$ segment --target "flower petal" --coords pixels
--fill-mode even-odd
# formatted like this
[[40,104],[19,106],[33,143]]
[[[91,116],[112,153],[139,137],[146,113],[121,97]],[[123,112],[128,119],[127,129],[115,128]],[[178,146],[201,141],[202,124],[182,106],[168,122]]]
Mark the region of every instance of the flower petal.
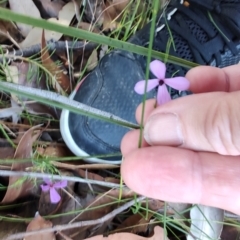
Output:
[[171,101],[171,97],[165,84],[162,85],[158,87],[157,100],[158,105],[161,105],[166,103],[170,101]]
[[162,62],[158,60],[155,60],[151,62],[150,65],[150,69],[153,74],[159,79],[160,79],[160,80],[165,78],[166,70],[166,65]]
[[159,85],[159,80],[157,79],[150,79],[149,81],[148,79],[148,83],[146,80],[142,80],[136,83],[135,87],[134,88],[135,92],[137,92],[139,94],[144,94],[145,87],[146,81],[147,83],[147,88],[146,92],[148,92],[153,89]]
[[170,78],[164,79],[165,84],[166,84],[171,87],[178,90],[187,90],[189,88],[190,84],[190,82],[184,77],[173,77],[175,78]]
[[48,185],[51,185],[52,183],[52,181],[48,178],[43,178],[44,183]]
[[53,187],[57,189],[66,187],[67,185],[67,180],[62,180],[64,181],[60,181],[53,184]]
[[50,197],[51,203],[58,203],[59,202],[61,198],[59,194],[53,186],[51,189],[50,187]]
[[45,192],[49,191],[50,187],[49,185],[42,185],[44,184],[40,185],[41,188],[43,192]]

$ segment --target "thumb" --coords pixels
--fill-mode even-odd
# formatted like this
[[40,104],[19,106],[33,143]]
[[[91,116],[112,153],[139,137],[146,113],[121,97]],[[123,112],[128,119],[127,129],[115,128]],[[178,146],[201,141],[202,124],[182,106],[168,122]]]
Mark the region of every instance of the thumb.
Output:
[[172,101],[154,110],[148,118],[144,130],[144,139],[151,145],[160,145],[177,146],[197,151],[205,151],[216,152],[223,155],[240,155],[240,140],[239,136],[240,130],[240,91],[230,93],[222,92],[215,92],[192,95]]

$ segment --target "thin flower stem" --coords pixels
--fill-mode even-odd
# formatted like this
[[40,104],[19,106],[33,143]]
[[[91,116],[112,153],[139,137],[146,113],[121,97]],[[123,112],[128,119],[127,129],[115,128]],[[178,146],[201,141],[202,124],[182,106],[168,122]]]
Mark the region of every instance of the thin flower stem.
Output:
[[160,1],[156,0],[154,2],[153,12],[153,16],[150,31],[150,36],[148,49],[147,62],[147,66],[145,77],[146,77],[146,81],[144,91],[142,106],[141,123],[140,130],[140,134],[138,143],[138,147],[141,148],[142,144],[143,134],[143,125],[145,110],[145,103],[147,98],[146,94],[147,90],[147,86],[149,77],[149,65],[151,60],[152,54],[153,45],[155,33],[155,28],[157,17],[157,10],[159,7],[159,2]]
[[132,123],[110,113],[97,109],[76,101],[68,98],[57,93],[45,90],[38,89],[11,83],[0,81],[0,89],[4,91],[10,92],[36,100],[45,104],[60,108],[65,108],[72,112],[91,117],[103,120],[111,123],[115,123],[122,126],[135,129],[139,129],[139,125]]
[[17,176],[21,177],[40,178],[49,178],[53,180],[63,180],[63,179],[68,181],[85,183],[92,184],[94,184],[111,188],[118,188],[122,187],[122,185],[109,182],[97,181],[98,180],[85,179],[78,177],[65,176],[48,174],[44,173],[30,172],[18,171],[0,170],[0,176]]
[[48,233],[57,231],[61,231],[88,226],[97,225],[97,224],[101,224],[111,219],[117,215],[118,214],[124,211],[130,207],[134,205],[138,202],[144,201],[143,200],[147,197],[142,196],[130,201],[120,207],[116,209],[104,216],[98,219],[94,220],[82,221],[69,224],[59,225],[57,225],[51,228],[45,228],[40,230],[28,232],[24,232],[15,234],[13,234],[2,240],[9,240],[22,239],[28,236],[32,236],[31,235]]

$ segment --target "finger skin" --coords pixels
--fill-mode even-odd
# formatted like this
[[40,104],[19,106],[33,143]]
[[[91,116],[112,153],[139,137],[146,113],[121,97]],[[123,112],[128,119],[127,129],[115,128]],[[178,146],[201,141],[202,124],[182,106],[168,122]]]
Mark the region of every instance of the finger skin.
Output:
[[[235,156],[240,154],[240,139],[238,135],[240,128],[240,111],[238,111],[240,104],[240,91],[236,92],[240,87],[240,70],[239,65],[237,65],[221,69],[210,67],[200,67],[192,69],[187,75],[191,83],[192,90],[198,87],[199,92],[206,91],[223,90],[220,92],[216,92],[197,94],[174,100],[162,106],[155,108],[155,100],[148,100],[145,107],[144,122],[145,124],[149,120],[151,116],[161,113],[165,113],[172,112],[177,115],[180,121],[182,136],[183,134],[183,144],[177,146],[197,151],[208,151],[226,155],[233,155]],[[175,142],[171,143],[167,138],[170,134],[167,128],[163,126],[158,129],[158,131],[152,130],[155,132],[159,132],[163,139],[156,141],[148,142],[152,145],[169,145],[174,146]],[[125,153],[125,146],[127,146],[126,152],[134,148],[135,144],[133,141],[127,143],[127,145],[123,139],[122,150]],[[137,122],[141,122],[142,105],[137,108],[136,115]],[[230,93],[222,92],[224,91],[234,91]],[[169,128],[174,130],[174,126]],[[145,137],[149,134],[145,132]]]
[[[123,137],[123,138],[121,142],[121,151],[123,156],[127,155],[128,153],[133,151],[138,148],[139,148],[139,142],[140,134],[140,130],[133,130],[129,132]],[[142,143],[141,147],[147,147],[149,146],[146,141],[142,137]]]
[[[178,146],[197,151],[205,151],[216,152],[225,155],[240,155],[240,140],[239,136],[240,128],[240,101],[240,93],[238,92],[227,93],[221,92],[214,92],[192,95],[177,99],[153,110],[148,118],[147,123],[144,127],[144,137],[150,145],[163,145]],[[178,119],[171,124],[161,123],[165,114],[173,114]],[[179,132],[181,140],[176,143],[168,139],[173,134]],[[178,145],[180,141],[182,145]]]
[[[240,65],[234,65],[222,69],[214,67],[206,66],[202,66],[196,67],[188,71],[186,77],[190,82],[190,90],[194,93],[221,92],[231,92],[240,90]],[[144,117],[144,124],[152,111],[155,107],[156,100],[152,99],[146,101]],[[141,122],[142,104],[140,104],[136,111],[136,118],[139,124]]]
[[214,92],[218,91],[231,92],[240,90],[240,65],[238,64],[236,65],[230,66],[222,69],[214,67],[206,66],[202,66],[191,69],[186,75],[186,77],[190,82],[190,89],[193,93]]
[[[197,93],[218,92],[218,91],[225,92],[231,92],[240,90],[240,64],[235,65],[220,69],[215,67],[206,66],[202,66],[196,67],[188,71],[186,77],[190,82],[190,89],[193,93]],[[152,99],[146,101],[144,119],[144,123],[146,122],[147,118],[155,107],[156,100]],[[141,122],[142,104],[140,104],[137,109],[136,114],[136,118],[139,124]]]
[[122,176],[126,184],[132,189],[138,193],[153,198],[173,202],[183,202],[207,205],[225,209],[240,215],[240,193],[239,189],[240,181],[240,161],[239,157],[223,156],[214,153],[198,152],[194,152],[189,150],[169,147],[159,147],[151,147],[151,151],[146,148],[138,149],[126,155],[122,164],[121,169]]
[[[150,99],[146,101],[145,106],[144,112],[143,123],[144,125],[146,122],[148,117],[156,107],[156,100],[154,99]],[[141,104],[137,107],[136,112],[136,119],[139,124],[141,123],[142,114],[143,108],[143,104]]]
[[[240,156],[224,156],[216,153],[231,155],[239,155],[239,149],[238,135],[240,123],[239,122],[239,93],[234,91],[240,91],[240,70],[239,65],[236,65],[222,69],[207,67],[201,67],[195,68],[189,71],[186,76],[190,82],[190,90],[195,93],[205,93],[174,100],[169,103],[154,109],[152,100],[146,101],[146,109],[144,117],[144,123],[148,122],[149,116],[158,113],[170,111],[174,111],[182,117],[185,124],[184,133],[187,138],[192,139],[190,144],[185,146],[187,149],[177,147],[161,146],[165,142],[160,142],[158,146],[152,146],[140,149],[133,143],[137,141],[139,135],[138,131],[134,131],[130,134],[124,137],[121,148],[124,156],[124,160],[121,167],[122,176],[126,184],[138,193],[154,198],[174,202],[183,202],[198,203],[225,209],[240,215],[240,191],[238,191],[240,180]],[[136,113],[136,118],[140,123],[141,107],[140,105]],[[193,151],[190,149],[199,150],[200,152]],[[204,152],[209,150],[214,153]],[[192,134],[195,138],[189,138]],[[209,94],[206,92],[215,92]],[[233,92],[230,94],[225,92]]]

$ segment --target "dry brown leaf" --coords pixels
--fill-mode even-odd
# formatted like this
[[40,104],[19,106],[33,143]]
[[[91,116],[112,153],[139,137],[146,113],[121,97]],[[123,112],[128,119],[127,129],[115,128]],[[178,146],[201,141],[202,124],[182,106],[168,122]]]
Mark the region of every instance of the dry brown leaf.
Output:
[[237,226],[236,224],[236,226],[232,226],[224,225],[223,228],[221,235],[222,236],[218,239],[225,240],[234,240],[238,239],[240,234],[240,230]]
[[[84,197],[83,192],[79,193],[80,197],[76,199],[81,203],[82,207],[81,207],[84,211],[76,217],[74,221],[92,220],[97,219],[105,215],[115,208],[119,204],[115,202],[111,205],[108,203],[113,203],[114,199],[118,199],[119,195],[119,189],[113,190],[113,189],[105,193],[96,197],[91,193],[88,192]],[[82,227],[83,228],[73,229],[68,231],[64,231],[64,234],[76,240],[82,239],[86,237],[89,232],[93,233],[92,230],[96,227],[92,226]],[[58,213],[64,213],[68,211],[74,212],[74,210],[79,209],[79,205],[71,199],[69,201],[63,204]],[[111,218],[110,220],[101,225],[93,234],[101,234],[105,231],[106,227],[111,221]],[[67,215],[65,219],[64,215],[63,218],[53,219],[54,225],[66,223],[66,219],[70,219]],[[123,190],[123,198],[133,197],[134,193],[130,190]],[[85,189],[80,189],[83,191]]]
[[[84,196],[83,190],[84,192],[84,189],[80,189],[80,200],[81,198],[80,203],[82,204],[82,208],[85,211],[78,215],[74,221],[94,220],[106,215],[106,214],[110,212],[114,209],[119,205],[116,200],[115,203],[113,199],[118,199],[120,192],[119,194],[119,189],[111,189],[110,191],[106,192],[103,194],[96,197],[92,194],[88,192],[84,197],[83,194]],[[67,236],[71,236],[74,240],[77,240],[85,238],[89,233],[93,234],[93,228],[94,230],[94,234],[101,234],[105,231],[107,226],[112,220],[113,219],[109,219],[109,221],[107,221],[96,229],[94,228],[97,226],[89,226],[71,230],[63,233],[67,235]],[[130,190],[123,190],[122,199],[126,198],[133,197],[134,193]],[[55,224],[60,224],[57,222],[55,222]],[[113,203],[111,206],[110,203]],[[62,211],[64,211],[63,208]]]
[[16,233],[25,231],[26,227],[25,223],[20,222],[0,221],[0,239],[7,239],[7,237],[13,234],[17,234]]
[[[16,160],[16,162],[12,164],[12,166],[11,170],[21,171],[25,171],[27,167],[33,166],[31,165],[33,164],[29,162],[25,163],[18,163],[17,159],[23,159],[30,158],[32,155],[32,146],[35,141],[39,137],[40,131],[36,131],[37,127],[39,126],[35,126],[25,132],[19,143],[15,153],[14,157]],[[5,195],[2,201],[2,203],[8,203],[12,202],[21,197],[23,197],[29,195],[33,187],[33,183],[29,180],[25,179],[23,183],[17,182],[22,179],[21,178],[21,177],[10,176],[9,179],[8,187]]]
[[78,24],[78,28],[81,29],[95,33],[101,34],[99,33],[101,33],[100,30],[99,30],[94,26],[91,24],[85,22],[81,22],[79,23]]
[[[6,76],[6,78],[8,82],[12,82],[17,84],[31,87],[35,88],[46,89],[46,82],[44,77],[42,76],[40,79],[37,66],[33,64],[25,62],[12,62],[11,65],[4,69]],[[57,115],[56,114],[53,108],[50,107],[34,101],[27,102],[25,102],[29,100],[25,97],[21,97],[14,94],[11,94],[12,100],[12,107],[18,107],[17,103],[18,104],[22,107],[23,103],[24,105],[24,109],[28,111],[29,113],[38,114],[47,114],[53,116]]]
[[[37,213],[35,217],[28,225],[26,232],[36,231],[37,230],[41,230],[43,229],[52,227],[52,223],[50,221],[46,220],[43,218]],[[27,237],[26,236],[24,240],[55,240],[55,234],[51,232],[52,233],[43,233],[32,235]]]
[[[54,225],[63,224],[67,224],[78,215],[78,212],[74,212],[82,207],[81,204],[81,198],[75,195],[72,196],[75,198],[69,198],[69,197],[66,199],[65,200],[61,206],[60,211],[57,213],[70,213],[71,211],[71,214],[59,216],[58,218],[51,219]],[[72,240],[72,236],[71,233],[75,232],[76,229],[70,229],[72,230],[68,230],[64,231],[64,234],[71,238],[71,240]],[[78,236],[77,240],[82,239],[87,235],[82,235],[80,238],[78,234]]]
[[43,156],[48,157],[63,157],[70,156],[72,155],[68,148],[63,146],[56,146],[53,142],[53,144],[48,146],[44,148],[43,147],[39,147],[37,148],[37,152]]
[[[74,5],[72,2],[70,2],[66,4],[59,13],[58,19],[54,18],[51,18],[47,20],[58,24],[61,24],[65,26],[69,26],[75,14]],[[40,44],[41,43],[42,29],[34,27],[29,33],[25,40],[19,44],[22,48],[25,48],[30,47],[36,44]],[[46,30],[45,33],[45,40],[48,41],[50,40],[57,41],[62,37],[62,33]]]
[[2,42],[8,39],[17,46],[18,46],[18,41],[20,41],[21,37],[21,35],[18,30],[14,23],[10,21],[8,21],[0,20],[0,42]]
[[12,147],[1,147],[0,150],[0,159],[12,159],[14,155],[15,149]]
[[163,201],[155,199],[151,199],[148,203],[148,208],[153,211],[158,211],[159,209],[163,209],[165,205],[165,203]]
[[127,6],[131,1],[129,0],[112,0],[112,6],[114,6],[115,10],[119,13],[120,13],[125,10]]
[[[17,84],[31,87],[45,89],[46,87],[45,79],[43,79],[39,78],[39,71],[38,67],[34,64],[33,64],[26,62],[12,62],[10,67],[14,68],[14,67],[18,70],[13,71],[12,74],[7,75],[9,83],[10,82],[12,82]],[[27,100],[27,98],[21,97],[21,101]],[[12,78],[12,81],[9,80]]]
[[133,215],[132,215],[125,220],[125,221],[121,223],[116,230],[118,232],[123,232],[140,233],[144,233],[148,230],[148,226],[151,218],[153,215],[153,213],[150,213],[149,212],[147,220],[146,218],[143,218],[143,215],[138,213]]
[[[75,169],[75,172],[77,172],[77,175],[81,177],[81,178],[95,180],[105,182],[117,183],[118,185],[120,182],[120,180],[115,178],[104,178],[99,175],[95,173],[90,172],[87,170],[79,169]],[[91,185],[91,188],[93,189],[90,189],[88,184],[84,183],[79,183],[78,186],[77,190],[76,190],[79,195],[82,196],[87,195],[88,193],[92,191],[96,193],[107,193],[105,192],[109,190],[109,188],[101,186],[95,185],[96,184]],[[118,195],[119,194],[119,190],[117,190]],[[119,196],[119,195],[115,197],[118,198]],[[115,194],[117,193],[115,192],[114,192]],[[101,195],[100,199],[102,197]],[[107,208],[106,210],[108,211]],[[113,189],[112,191],[114,191]],[[107,196],[106,198],[108,198]]]
[[86,240],[169,240],[165,235],[164,231],[165,230],[158,226],[157,225],[154,229],[154,234],[153,236],[149,238],[141,237],[141,236],[130,233],[118,233],[110,235],[108,237],[100,235],[93,237],[85,239]]
[[105,5],[104,3],[103,16],[103,31],[105,31],[110,29],[111,31],[117,28],[117,22],[115,21],[117,17],[117,13],[113,5],[112,7],[107,1]]
[[103,30],[112,30],[117,28],[124,14],[128,14],[131,15],[133,11],[134,12],[136,7],[138,7],[137,12],[137,13],[141,13],[144,9],[144,3],[145,1],[140,2],[140,4],[136,6],[136,2],[129,0],[108,0],[103,7],[103,15],[102,22],[99,22],[100,24],[102,23],[103,25]]
[[[99,175],[91,172],[87,172],[87,178],[93,180],[103,181],[106,182],[118,183],[119,185],[120,181],[120,180],[115,178],[109,177],[105,177],[107,178],[102,177]],[[76,169],[75,167],[75,171],[77,172],[80,177],[85,178],[86,176],[86,171],[82,169]]]
[[84,12],[89,22],[94,22],[100,18],[101,18],[102,14],[102,6],[104,2],[103,0],[87,0],[85,6],[85,12]]
[[98,62],[98,54],[96,49],[95,49],[90,56],[87,63],[87,71],[91,71],[92,70],[97,66]]
[[37,0],[40,5],[41,5],[40,9],[42,14],[43,15],[47,17],[51,17],[56,18],[58,17],[60,11],[65,4],[65,2],[60,0]]
[[117,28],[118,24],[121,19],[123,12],[127,12],[126,11],[130,2],[130,0],[113,0],[111,1],[107,1],[105,5],[103,5],[103,29],[106,30],[110,29],[112,32],[112,30]]
[[[92,58],[91,55],[94,50],[87,51],[87,50],[83,48],[81,52],[79,51],[75,51],[72,53],[71,62],[70,64],[69,61],[68,57],[65,52],[62,52],[61,57],[65,63],[66,66],[70,66],[68,65],[71,64],[74,66],[74,74],[76,74],[76,72],[80,72],[88,66],[88,64],[93,66],[98,60],[96,53],[93,53],[94,55]],[[76,24],[75,27],[91,32],[99,34],[101,34],[100,30],[94,25],[84,22],[80,22]],[[91,56],[91,60],[89,62],[89,60]],[[74,76],[77,78],[79,77]]]
[[[98,195],[94,201],[90,203],[87,204],[89,205],[82,206],[86,209],[87,207],[91,208],[95,206],[96,208],[97,206],[99,207],[95,209],[90,211],[83,212],[79,218],[78,217],[78,221],[81,220],[88,220],[97,219],[105,215],[115,208],[118,203],[116,203],[117,199],[118,199],[120,194],[120,190],[118,189],[112,189],[107,192],[103,194]],[[133,191],[126,189],[122,189],[122,199],[133,197],[135,193]],[[114,204],[107,206],[106,205],[114,202],[114,198],[116,200]]]
[[42,37],[41,47],[42,49],[41,54],[41,58],[43,66],[54,76],[53,80],[52,77],[50,80],[53,87],[56,91],[57,92],[62,94],[63,95],[67,94],[65,93],[70,93],[71,90],[70,85],[70,81],[69,77],[65,74],[64,74],[62,69],[52,60],[48,52],[48,51],[44,35],[44,31],[43,30]]
[[[38,9],[32,0],[23,0],[19,1],[13,0],[9,0],[10,8],[13,12],[21,14],[24,14],[25,16],[29,16],[37,18],[41,18],[40,13]],[[25,38],[28,35],[32,28],[32,27],[33,26],[20,23],[16,23],[22,34]]]

